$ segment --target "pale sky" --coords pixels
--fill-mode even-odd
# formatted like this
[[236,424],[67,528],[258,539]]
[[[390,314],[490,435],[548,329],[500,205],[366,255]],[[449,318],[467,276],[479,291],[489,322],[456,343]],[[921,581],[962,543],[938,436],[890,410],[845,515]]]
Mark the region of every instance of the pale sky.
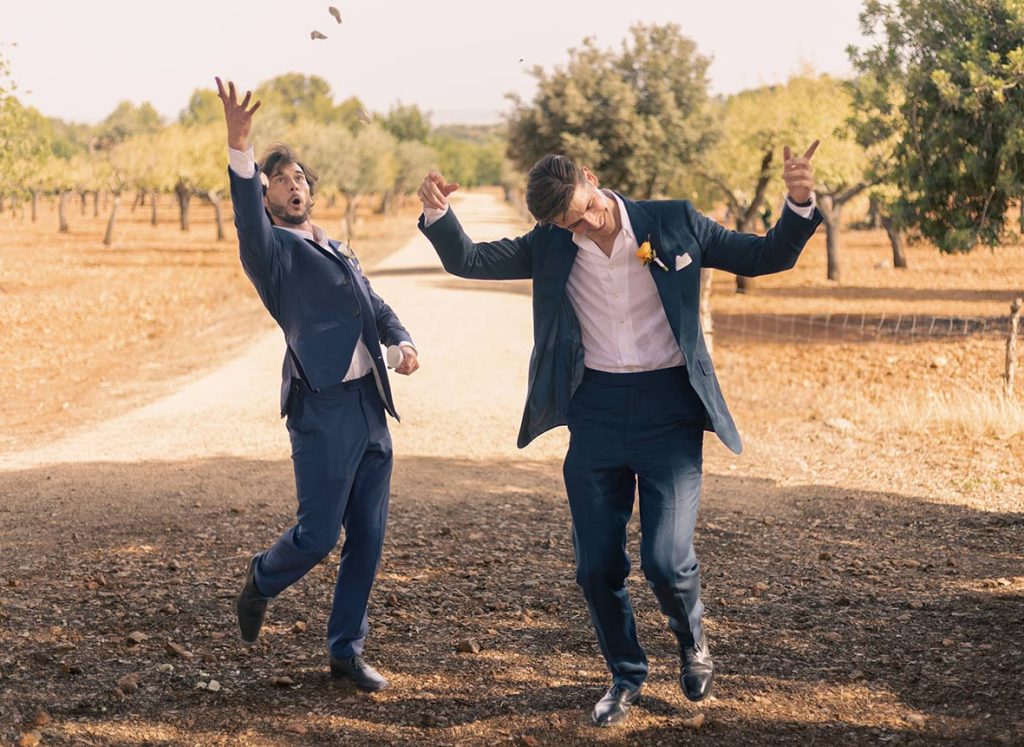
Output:
[[[631,24],[677,22],[703,53],[713,58],[709,73],[713,93],[727,93],[783,81],[807,63],[823,73],[850,75],[846,46],[861,41],[857,21],[861,0],[623,0],[527,0],[492,2],[481,0],[439,0],[431,3],[409,0],[183,0],[157,3],[140,0],[52,0],[48,2],[0,0],[0,35],[1,53],[9,59],[21,99],[48,115],[91,124],[104,118],[121,100],[150,101],[163,116],[174,119],[196,87],[213,87],[213,75],[233,79],[243,89],[285,72],[320,75],[331,84],[336,102],[356,94],[371,111],[384,112],[398,100],[431,111],[435,122],[496,122],[510,106],[504,95],[512,91],[529,99],[535,87],[528,68],[537,64],[549,70],[567,59],[567,51],[589,34],[603,47],[619,47]],[[331,3],[340,9],[344,22],[339,26],[326,10]],[[329,38],[312,42],[309,35],[314,28]]]

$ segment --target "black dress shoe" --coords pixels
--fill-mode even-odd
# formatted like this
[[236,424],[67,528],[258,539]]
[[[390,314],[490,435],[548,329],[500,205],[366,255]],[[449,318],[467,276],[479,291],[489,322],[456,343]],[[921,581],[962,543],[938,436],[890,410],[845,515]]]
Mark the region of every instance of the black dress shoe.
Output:
[[341,659],[330,657],[330,666],[331,676],[337,679],[351,679],[359,689],[370,692],[381,691],[389,686],[389,681],[365,661],[361,656],[357,655]]
[[253,644],[258,638],[264,619],[269,598],[259,593],[255,585],[254,578],[255,568],[260,554],[256,554],[250,561],[244,585],[236,600],[236,609],[242,640]]
[[591,715],[592,723],[599,727],[608,727],[624,721],[627,717],[632,706],[640,701],[640,689],[631,690],[621,685],[614,684],[597,703]]
[[714,669],[713,663],[706,640],[703,634],[693,647],[681,647],[681,663],[680,686],[685,696],[691,701],[695,702],[703,700],[710,694],[712,684]]

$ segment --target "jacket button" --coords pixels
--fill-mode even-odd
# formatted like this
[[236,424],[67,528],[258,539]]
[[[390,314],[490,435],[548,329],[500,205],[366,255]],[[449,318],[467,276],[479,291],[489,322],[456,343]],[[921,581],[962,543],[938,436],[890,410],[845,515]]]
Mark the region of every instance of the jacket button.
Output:
[[361,312],[360,308],[358,306],[353,308],[352,313],[352,317],[356,317],[360,316]]

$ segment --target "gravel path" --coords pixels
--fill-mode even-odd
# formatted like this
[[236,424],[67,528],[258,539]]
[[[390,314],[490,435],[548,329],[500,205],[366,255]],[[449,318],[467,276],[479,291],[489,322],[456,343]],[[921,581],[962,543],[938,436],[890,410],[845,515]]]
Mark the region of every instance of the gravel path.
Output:
[[[608,683],[573,575],[570,527],[559,473],[567,433],[548,433],[523,452],[514,448],[524,394],[531,329],[528,284],[477,284],[446,276],[420,234],[369,273],[376,289],[398,312],[420,348],[422,370],[393,384],[402,424],[393,424],[396,458],[389,536],[372,607],[368,655],[392,680],[393,688],[369,697],[328,680],[322,638],[337,559],[334,555],[273,603],[261,642],[250,649],[238,642],[231,606],[249,553],[270,543],[294,516],[294,491],[286,433],[276,411],[282,336],[270,326],[237,360],[182,384],[173,395],[38,448],[0,458],[0,744],[37,733],[45,744],[592,744],[680,744],[712,738],[723,744],[1024,743],[1022,626],[1024,514],[929,502],[891,481],[876,489],[829,480],[856,455],[872,453],[870,439],[825,432],[748,417],[748,454],[738,461],[708,439],[705,498],[698,529],[711,643],[719,668],[715,698],[697,707],[684,701],[676,683],[677,658],[661,616],[637,572],[630,580],[640,631],[653,663],[645,702],[620,729],[599,732],[586,724],[586,714]],[[481,239],[517,233],[522,227],[511,210],[487,194],[465,194],[454,203],[470,234]],[[726,372],[749,366],[736,352],[722,351]],[[725,382],[742,406],[752,390]],[[799,455],[808,462],[795,477],[787,465]]]

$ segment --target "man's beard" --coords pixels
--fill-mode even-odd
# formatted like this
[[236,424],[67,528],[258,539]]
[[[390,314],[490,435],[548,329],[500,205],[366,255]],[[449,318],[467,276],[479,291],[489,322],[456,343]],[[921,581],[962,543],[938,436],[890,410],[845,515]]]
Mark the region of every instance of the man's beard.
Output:
[[301,215],[288,214],[288,209],[290,202],[283,205],[273,204],[269,204],[269,210],[272,216],[292,225],[301,225],[308,221],[310,214],[310,206],[307,206]]

